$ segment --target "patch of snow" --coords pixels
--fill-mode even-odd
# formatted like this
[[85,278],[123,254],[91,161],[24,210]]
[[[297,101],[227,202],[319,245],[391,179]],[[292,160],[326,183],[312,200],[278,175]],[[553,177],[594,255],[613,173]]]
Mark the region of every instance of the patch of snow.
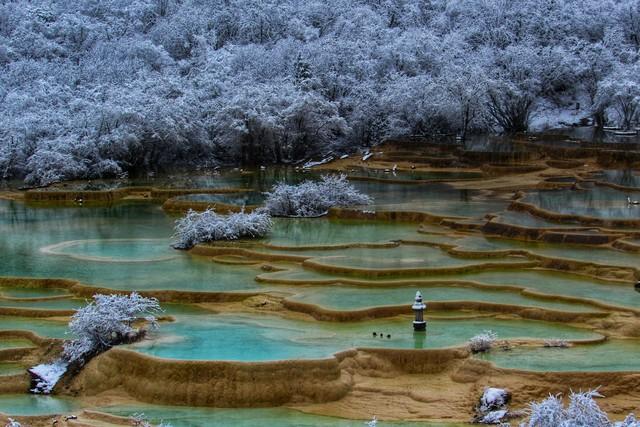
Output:
[[37,365],[29,369],[29,372],[39,380],[31,391],[37,394],[50,394],[57,383],[67,370],[69,365],[68,363],[62,360],[58,360],[52,363]]
[[304,169],[308,169],[317,166],[325,164],[331,162],[334,158],[333,156],[329,156],[327,157],[322,159],[318,161],[309,161],[304,164],[303,164],[302,168]]
[[374,155],[374,153],[367,153],[362,157],[362,161],[366,161]]
[[500,424],[507,414],[509,412],[505,409],[499,410],[489,412],[482,417],[478,422],[484,424]]

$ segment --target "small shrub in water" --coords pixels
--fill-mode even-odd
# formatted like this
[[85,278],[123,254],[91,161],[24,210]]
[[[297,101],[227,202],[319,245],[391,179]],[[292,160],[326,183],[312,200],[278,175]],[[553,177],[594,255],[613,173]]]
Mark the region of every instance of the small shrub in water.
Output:
[[497,338],[497,334],[489,330],[470,338],[469,342],[469,346],[470,350],[474,353],[485,352],[490,350],[495,342]]
[[267,195],[265,207],[270,214],[276,216],[305,217],[312,217],[325,215],[330,207],[346,207],[360,205],[367,205],[371,203],[371,198],[355,189],[347,180],[346,175],[325,175],[318,181],[305,181],[297,185],[290,185],[283,183],[277,184]]
[[245,237],[255,238],[264,236],[271,230],[272,222],[269,213],[261,209],[248,213],[242,212],[225,215],[219,215],[210,208],[201,213],[190,210],[184,217],[176,221],[173,247],[177,249],[188,249],[199,243],[221,240],[233,240]]

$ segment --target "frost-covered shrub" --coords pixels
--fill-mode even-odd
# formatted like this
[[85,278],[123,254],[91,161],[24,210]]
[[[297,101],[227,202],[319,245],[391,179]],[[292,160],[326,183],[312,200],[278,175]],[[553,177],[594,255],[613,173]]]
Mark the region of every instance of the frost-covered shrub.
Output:
[[541,402],[532,402],[530,405],[531,414],[527,425],[530,427],[537,427],[560,426],[566,417],[565,411],[561,399],[557,396],[550,395],[548,398]]
[[94,300],[74,314],[69,325],[69,332],[76,337],[64,343],[62,356],[53,362],[38,365],[28,369],[35,383],[30,392],[38,394],[50,394],[58,382],[71,368],[79,368],[89,359],[114,345],[131,342],[140,337],[144,330],[134,328],[133,323],[143,317],[153,327],[157,327],[155,315],[161,310],[157,299],[143,297],[133,291],[130,295],[106,295],[98,294],[94,295]]
[[140,334],[140,330],[133,327],[134,322],[143,318],[153,327],[157,326],[155,316],[161,309],[157,299],[143,297],[133,291],[130,295],[108,295],[98,294],[94,295],[94,300],[74,314],[69,325],[69,332],[77,338],[71,341],[67,341],[64,346],[63,359],[71,363],[83,363],[87,357],[106,349],[114,345],[133,340]]
[[491,349],[497,338],[497,334],[489,330],[475,336],[470,339],[468,344],[471,351],[474,353],[489,351]]
[[355,189],[347,180],[346,175],[324,175],[320,181],[305,181],[297,185],[290,185],[283,183],[278,184],[266,195],[265,208],[271,215],[278,216],[311,217],[323,215],[332,207],[345,207],[359,205],[366,205],[371,203],[371,198]]
[[623,422],[613,422],[609,420],[606,413],[601,410],[594,398],[603,397],[595,390],[585,392],[571,393],[569,397],[569,406],[565,408],[559,395],[551,395],[546,399],[541,402],[532,402],[530,405],[530,415],[528,421],[520,426],[535,427],[572,427],[576,426],[593,427],[640,427],[640,423],[635,418],[633,414],[629,414]]
[[272,229],[272,222],[269,213],[261,209],[248,213],[242,212],[225,215],[218,215],[212,208],[200,213],[190,210],[184,217],[176,221],[173,247],[177,249],[188,249],[199,243],[221,240],[233,240],[246,237],[254,238],[266,235]]
[[630,413],[622,422],[618,422],[614,424],[614,427],[640,427],[640,421],[638,421],[633,413]]

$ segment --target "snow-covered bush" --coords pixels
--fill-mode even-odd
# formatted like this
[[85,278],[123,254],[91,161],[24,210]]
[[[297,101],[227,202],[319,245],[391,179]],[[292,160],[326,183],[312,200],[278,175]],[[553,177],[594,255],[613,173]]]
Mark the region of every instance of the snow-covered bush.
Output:
[[233,240],[247,237],[252,238],[261,237],[267,234],[272,228],[272,222],[269,213],[261,208],[249,213],[242,212],[225,215],[218,215],[212,208],[200,213],[190,210],[184,217],[176,221],[173,247],[177,249],[188,249],[199,243],[221,240]]
[[98,294],[94,295],[94,300],[74,314],[69,324],[69,331],[75,338],[64,343],[62,356],[50,363],[46,363],[35,366],[28,370],[33,380],[33,387],[30,391],[37,394],[50,394],[58,382],[72,368],[79,368],[92,357],[114,345],[131,342],[141,337],[145,330],[134,328],[134,322],[143,318],[153,327],[157,326],[155,315],[161,311],[157,299],[143,297],[133,291],[130,295],[106,295]]
[[487,330],[471,338],[468,343],[470,350],[474,353],[490,351],[497,338],[497,334],[489,330]]
[[278,184],[266,195],[265,208],[270,214],[276,216],[311,217],[323,215],[332,207],[345,207],[371,204],[371,198],[355,189],[347,180],[345,174],[339,175],[325,175],[318,181],[305,181],[297,185],[290,185],[283,183]]
[[70,363],[82,363],[89,357],[114,345],[132,341],[139,337],[141,330],[134,328],[134,321],[145,319],[153,327],[157,327],[155,315],[162,311],[157,299],[143,297],[133,291],[130,295],[108,295],[98,294],[94,295],[94,300],[74,314],[69,325],[69,331],[76,338],[64,344],[63,359]]
[[565,408],[559,395],[551,395],[546,399],[540,402],[532,402],[530,405],[530,416],[526,423],[522,424],[522,427],[572,427],[576,426],[593,427],[640,427],[640,423],[635,418],[633,414],[628,415],[624,421],[620,422],[613,422],[609,420],[607,414],[601,410],[594,398],[603,397],[595,390],[584,392],[572,392],[569,397],[569,405]]

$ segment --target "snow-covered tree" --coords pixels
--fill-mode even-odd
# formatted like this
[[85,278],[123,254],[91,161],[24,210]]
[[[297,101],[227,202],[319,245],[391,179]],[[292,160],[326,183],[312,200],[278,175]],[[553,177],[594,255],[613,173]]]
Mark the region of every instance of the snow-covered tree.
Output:
[[630,129],[634,121],[637,120],[640,104],[640,78],[638,74],[640,67],[624,67],[617,70],[601,81],[598,90],[596,97],[597,102],[602,108],[611,107],[615,111],[621,126],[625,129]]
[[371,204],[371,198],[355,189],[347,180],[346,175],[325,175],[318,181],[305,181],[296,185],[290,185],[283,183],[277,184],[267,195],[265,202],[265,208],[271,215],[278,216],[307,217],[313,217],[326,214],[330,207],[345,207]]
[[208,209],[201,213],[191,210],[182,218],[176,221],[173,247],[177,249],[188,249],[199,243],[221,240],[234,240],[242,238],[255,238],[264,236],[272,229],[272,222],[269,213],[262,208],[248,213],[244,212],[233,213],[226,215],[219,215],[212,209]]
[[[612,95],[633,87],[634,79],[617,79],[617,70],[632,70],[637,60],[640,32],[640,10],[636,1],[565,0],[479,1],[361,0],[357,1],[223,0],[132,0],[124,4],[121,0],[58,2],[51,0],[0,3],[0,177],[25,179],[34,186],[67,179],[110,177],[123,172],[140,172],[223,163],[298,162],[339,147],[368,146],[387,136],[525,130],[537,108],[548,105],[569,108],[579,102],[589,105],[600,122],[608,109],[617,109],[621,123],[633,122],[632,102],[614,102]],[[610,91],[606,79],[620,84],[621,90]]]
[[29,369],[35,386],[30,391],[37,394],[50,394],[58,382],[70,369],[77,369],[86,363],[89,359],[115,345],[134,341],[143,336],[146,330],[144,327],[136,328],[134,322],[143,321],[153,328],[157,327],[155,315],[162,311],[157,299],[142,297],[136,291],[128,295],[111,295],[95,294],[93,300],[74,314],[69,324],[69,333],[73,335],[73,339],[65,341],[62,356],[51,362],[37,365]]
[[72,317],[69,327],[69,333],[75,338],[64,343],[63,360],[72,363],[78,362],[82,364],[84,360],[115,345],[133,341],[138,338],[145,329],[135,328],[135,321],[144,321],[153,328],[157,326],[155,315],[162,311],[157,299],[144,297],[135,292],[128,295],[112,295],[96,294],[88,305],[78,310]]

